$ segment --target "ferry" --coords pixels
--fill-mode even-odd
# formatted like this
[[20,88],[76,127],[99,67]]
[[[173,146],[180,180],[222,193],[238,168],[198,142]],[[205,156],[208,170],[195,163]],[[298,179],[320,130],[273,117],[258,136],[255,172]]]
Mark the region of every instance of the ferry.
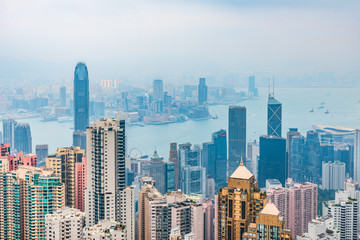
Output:
[[328,109],[323,113],[328,114],[329,114],[329,110]]
[[315,111],[314,110],[313,107],[310,111],[311,113]]

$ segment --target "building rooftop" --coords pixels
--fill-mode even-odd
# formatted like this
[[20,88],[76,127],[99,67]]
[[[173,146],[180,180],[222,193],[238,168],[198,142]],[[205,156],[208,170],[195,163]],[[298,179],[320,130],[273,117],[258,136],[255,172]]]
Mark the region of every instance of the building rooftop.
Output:
[[243,165],[243,161],[241,159],[241,162],[239,166],[230,177],[230,178],[241,179],[246,179],[246,180],[250,179],[253,175],[246,167],[246,166]]
[[275,205],[276,204],[274,204],[270,202],[269,201],[261,211],[262,214],[274,215],[278,216],[280,213],[280,212]]
[[278,104],[282,104],[280,102],[273,97],[269,97],[268,102],[268,104],[274,105]]

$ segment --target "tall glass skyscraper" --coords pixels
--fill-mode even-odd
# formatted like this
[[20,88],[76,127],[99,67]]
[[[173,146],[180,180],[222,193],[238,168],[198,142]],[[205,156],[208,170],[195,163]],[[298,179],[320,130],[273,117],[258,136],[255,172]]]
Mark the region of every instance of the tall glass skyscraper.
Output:
[[245,162],[246,158],[246,108],[243,106],[230,106],[229,109],[229,158],[228,171],[228,175],[231,175],[237,168],[240,165],[241,157]]
[[268,109],[267,107],[268,112],[267,125],[267,135],[281,137],[282,119],[282,104],[273,97],[273,95],[269,95],[268,104]]
[[207,87],[205,82],[205,78],[201,78],[199,79],[198,92],[198,105],[203,105],[206,101],[207,103]]
[[212,141],[214,145],[215,155],[215,161],[214,163],[208,162],[209,165],[213,164],[213,169],[215,170],[215,174],[216,175],[212,176],[215,180],[216,184],[216,189],[218,189],[226,184],[227,174],[226,176],[227,170],[227,141],[226,130],[222,129],[212,134]]
[[163,101],[164,94],[163,91],[163,81],[159,79],[153,81],[153,94],[154,102],[159,100]]
[[18,123],[15,125],[14,136],[14,150],[15,148],[18,152],[23,151],[25,155],[32,152],[32,139],[31,135],[30,126],[28,123]]
[[284,185],[287,178],[288,169],[286,158],[286,139],[284,138],[273,136],[260,136],[260,155],[259,160],[258,175],[259,187],[265,187],[265,183],[267,179],[277,179]]
[[89,86],[88,71],[85,63],[78,63],[75,69],[74,76],[74,120],[75,124],[74,128],[73,143],[74,146],[81,146],[84,148],[86,140],[85,136],[80,132],[85,132],[87,127],[89,126]]

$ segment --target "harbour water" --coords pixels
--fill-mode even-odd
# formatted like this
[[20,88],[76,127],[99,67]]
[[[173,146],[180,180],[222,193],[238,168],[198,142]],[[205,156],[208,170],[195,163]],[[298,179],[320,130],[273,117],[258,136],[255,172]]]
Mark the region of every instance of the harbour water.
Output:
[[[301,133],[306,133],[306,131],[312,129],[312,124],[323,124],[339,126],[346,126],[356,128],[360,128],[360,96],[358,88],[277,88],[275,94],[275,98],[283,104],[283,121],[282,134],[284,138],[288,129],[292,127],[298,128]],[[169,142],[176,142],[181,143],[188,142],[199,144],[211,140],[211,133],[221,129],[228,129],[228,106],[224,105],[215,105],[209,107],[211,115],[217,115],[218,119],[211,119],[196,121],[189,121],[165,125],[152,125],[144,127],[136,126],[127,127],[126,131],[127,137],[127,152],[136,147],[136,149],[130,152],[132,156],[138,154],[140,149],[142,154],[151,154],[156,147],[158,153],[168,159],[169,149]],[[36,144],[49,144],[49,153],[54,153],[57,147],[66,146],[71,146],[72,140],[73,122],[40,122],[40,119],[35,118],[33,119],[23,119],[18,121],[23,122],[28,122],[31,126],[33,150]],[[249,100],[241,102],[239,105],[247,106],[247,141],[258,140],[261,135],[266,134],[267,98],[267,89],[259,89],[260,96],[258,100]],[[324,109],[317,109],[323,101],[324,103]],[[329,114],[324,113],[328,108]],[[315,112],[309,112],[313,108]]]

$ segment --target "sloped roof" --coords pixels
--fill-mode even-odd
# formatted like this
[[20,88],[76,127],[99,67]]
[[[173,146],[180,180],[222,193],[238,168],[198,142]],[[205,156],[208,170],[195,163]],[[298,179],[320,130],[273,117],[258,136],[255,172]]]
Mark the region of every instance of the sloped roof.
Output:
[[246,168],[247,167],[243,165],[243,161],[241,159],[241,162],[239,166],[233,173],[230,177],[230,178],[243,179],[249,179],[254,175]]
[[276,216],[280,214],[280,212],[275,205],[276,204],[274,204],[270,202],[269,201],[261,211],[262,214],[275,215],[276,215]]

